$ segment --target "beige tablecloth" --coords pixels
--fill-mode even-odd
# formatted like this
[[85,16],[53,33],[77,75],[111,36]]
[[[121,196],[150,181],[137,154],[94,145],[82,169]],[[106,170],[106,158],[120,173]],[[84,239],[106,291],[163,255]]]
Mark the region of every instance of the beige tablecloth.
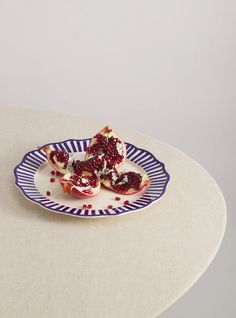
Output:
[[26,200],[14,184],[13,168],[18,164],[26,152],[46,143],[72,138],[89,137],[106,123],[98,122],[51,113],[11,109],[0,109],[1,162],[0,169],[1,184],[0,203],[0,318],[95,318],[154,318],[189,289],[205,270],[214,257],[223,237],[226,221],[226,210],[223,197],[216,183],[200,165],[181,152],[148,136],[119,127],[113,127],[126,141],[149,150],[165,163],[171,178],[165,197],[146,210],[120,217],[96,219],[79,219],[56,214],[46,210]]

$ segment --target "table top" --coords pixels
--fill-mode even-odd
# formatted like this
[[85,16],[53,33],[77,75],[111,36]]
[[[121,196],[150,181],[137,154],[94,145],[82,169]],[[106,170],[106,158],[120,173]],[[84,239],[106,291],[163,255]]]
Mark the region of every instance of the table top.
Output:
[[157,316],[173,303],[191,287],[207,268],[213,259],[223,238],[226,222],[226,209],[224,199],[216,183],[202,167],[192,159],[180,151],[149,136],[113,125],[115,131],[127,141],[152,152],[161,161],[165,163],[171,178],[165,197],[146,210],[120,217],[96,219],[79,219],[56,214],[45,210],[26,200],[14,184],[13,169],[20,161],[25,153],[40,145],[70,138],[85,138],[91,136],[107,123],[55,113],[1,108],[0,112],[1,130],[1,158],[0,173],[2,179],[1,186],[0,260],[0,279],[1,283],[0,296],[0,317],[44,318],[48,317],[117,318],[144,318]]

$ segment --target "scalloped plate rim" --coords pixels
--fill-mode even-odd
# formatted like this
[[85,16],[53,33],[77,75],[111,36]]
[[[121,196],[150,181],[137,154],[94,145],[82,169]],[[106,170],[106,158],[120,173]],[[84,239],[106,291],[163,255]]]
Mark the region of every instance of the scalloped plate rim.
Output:
[[[61,211],[57,211],[45,206],[43,203],[35,201],[34,199],[29,197],[18,183],[17,168],[24,162],[28,155],[35,152],[40,149],[34,149],[25,153],[21,161],[15,167],[13,171],[15,178],[15,185],[20,191],[27,200],[41,207],[45,210],[59,214],[63,214],[69,216],[77,218],[85,218],[89,219],[93,218],[116,217],[125,215],[141,211],[151,206],[159,200],[163,198],[165,194],[166,190],[171,178],[169,174],[166,169],[166,165],[155,157],[149,150],[142,148],[136,146],[129,142],[125,142],[125,145],[141,151],[141,152],[145,152],[149,155],[158,163],[159,163],[165,173],[167,178],[162,190],[160,197],[156,198],[148,203],[147,203],[141,207],[132,210],[119,213],[112,214],[92,215],[85,215],[73,214],[66,212]],[[86,138],[78,139],[74,138],[70,138],[65,140],[44,144],[44,146],[52,145],[55,146],[55,145],[73,141],[85,142],[86,141],[91,140],[91,138]],[[128,160],[128,153],[127,158]],[[141,167],[143,166],[138,165]],[[105,209],[108,210],[110,209]]]

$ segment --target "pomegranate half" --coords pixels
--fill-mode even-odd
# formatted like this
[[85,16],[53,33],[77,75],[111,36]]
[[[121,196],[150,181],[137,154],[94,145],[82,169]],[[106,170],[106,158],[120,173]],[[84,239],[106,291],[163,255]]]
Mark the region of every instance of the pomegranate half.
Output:
[[73,196],[81,199],[84,198],[88,197],[92,197],[98,194],[100,190],[100,182],[96,175],[93,173],[84,172],[80,175],[73,173],[69,173],[63,176],[59,179],[59,181],[63,188],[64,192],[66,192]]
[[107,171],[120,166],[125,162],[126,156],[126,147],[122,139],[115,134],[109,126],[106,126],[98,133],[92,138],[90,143],[87,149],[85,159],[89,159],[93,157],[97,157],[103,161],[103,170]]
[[150,182],[148,178],[145,174],[140,174],[132,171],[119,173],[115,170],[112,171],[105,176],[104,175],[101,181],[104,186],[113,191],[117,193],[122,194],[129,195],[134,194],[140,191],[146,186],[150,184]]
[[39,149],[41,149],[45,152],[47,159],[49,163],[53,168],[54,169],[62,174],[66,174],[70,172],[69,165],[70,167],[70,157],[69,153],[66,152],[61,150],[56,150],[50,146],[44,146]]

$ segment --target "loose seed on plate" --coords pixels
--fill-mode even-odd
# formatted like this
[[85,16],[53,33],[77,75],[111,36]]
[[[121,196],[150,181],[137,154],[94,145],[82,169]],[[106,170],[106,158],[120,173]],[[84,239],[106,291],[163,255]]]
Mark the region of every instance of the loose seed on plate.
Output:
[[92,207],[92,205],[90,204],[86,207],[89,209],[93,208]]
[[122,198],[119,197],[115,197],[115,200],[118,201]]
[[51,172],[51,175],[55,175],[55,171],[53,169]]
[[51,194],[50,190],[49,192],[48,190],[46,193],[47,196],[50,196]]
[[112,205],[108,205],[108,209],[112,209],[114,207]]
[[129,201],[127,200],[123,202],[125,203],[123,204],[128,205],[129,203]]
[[55,178],[50,178],[50,182],[55,182]]

